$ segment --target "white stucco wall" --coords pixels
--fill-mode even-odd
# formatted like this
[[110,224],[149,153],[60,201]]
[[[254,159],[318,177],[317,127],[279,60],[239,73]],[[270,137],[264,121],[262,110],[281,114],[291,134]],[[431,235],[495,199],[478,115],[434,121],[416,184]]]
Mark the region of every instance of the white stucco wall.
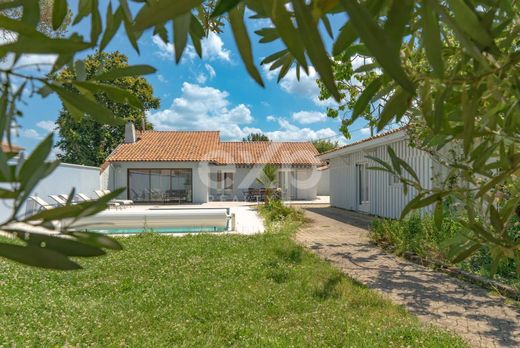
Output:
[[[218,171],[234,173],[234,184],[232,192],[226,192],[227,199],[244,200],[246,191],[250,188],[260,188],[263,186],[256,180],[261,174],[263,166],[259,165],[252,167],[218,166],[212,166],[210,175],[211,183],[210,196],[215,200],[219,200],[221,195],[222,191],[217,189],[217,184],[216,180]],[[294,182],[296,189],[293,199],[302,200],[312,200],[316,198],[317,192],[317,187],[321,174],[315,167],[303,168],[283,168],[279,168],[279,172],[293,171],[295,180]]]
[[330,194],[330,169],[327,169],[329,168],[318,171],[321,173],[319,181],[317,187],[317,195],[322,196],[329,196]]
[[[93,191],[100,188],[99,168],[65,163],[61,163],[52,174],[41,181],[33,190],[32,194],[40,197],[50,204],[56,203],[47,196],[53,194],[69,194],[73,187],[77,192],[81,192],[91,197],[95,197]],[[7,200],[0,200],[0,217],[5,218],[10,212],[11,206],[11,202]],[[26,208],[22,207],[20,211],[22,214],[26,212]]]
[[[112,164],[103,171],[100,176],[101,187],[111,190],[121,187],[127,187],[127,175],[128,169],[155,169],[188,168],[192,169],[193,177],[193,203],[203,203],[213,200],[221,200],[222,191],[217,189],[217,185],[216,180],[218,171],[234,173],[233,189],[231,192],[227,191],[225,198],[227,200],[245,200],[245,192],[249,188],[259,188],[263,186],[256,181],[262,171],[262,166],[246,167],[237,167],[233,165],[221,166],[209,165],[205,162],[200,163],[196,162],[119,162]],[[321,173],[313,167],[311,168],[305,168],[291,169],[283,168],[279,170],[290,170],[296,173],[297,194],[296,199],[301,200],[312,200],[316,198],[317,192],[317,187]],[[119,196],[123,199],[129,199],[127,191]]]
[[316,169],[312,170],[306,169],[298,169],[296,172],[296,185],[297,189],[296,198],[298,200],[314,200],[317,195],[317,187],[321,176],[321,172],[317,171]]
[[[209,165],[205,162],[118,162],[110,165],[101,175],[101,182],[103,187],[111,190],[122,187],[127,187],[128,169],[173,169],[177,168],[192,169],[192,185],[193,189],[192,196],[193,203],[204,203],[208,201]],[[120,196],[121,199],[129,199],[126,189]]]
[[[410,147],[406,139],[395,139],[388,142],[380,142],[377,146],[371,147],[367,145],[362,149],[330,159],[330,193],[331,205],[350,210],[359,210],[358,185],[357,186],[356,164],[366,163],[370,166],[380,166],[376,162],[366,159],[367,155],[377,157],[385,161],[390,161],[387,151],[387,145],[391,146],[399,157],[408,163],[416,172],[424,187],[431,187],[431,182],[434,172],[432,159],[426,152]],[[369,200],[368,213],[379,216],[393,218],[398,218],[406,204],[416,195],[415,189],[410,189],[407,195],[404,194],[402,184],[391,182],[389,173],[380,171],[368,170],[368,196]]]

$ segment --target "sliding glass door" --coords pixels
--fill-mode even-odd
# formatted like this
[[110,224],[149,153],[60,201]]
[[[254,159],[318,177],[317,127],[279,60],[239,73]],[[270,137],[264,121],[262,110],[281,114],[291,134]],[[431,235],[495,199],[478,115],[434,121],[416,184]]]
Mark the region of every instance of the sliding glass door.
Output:
[[175,203],[192,202],[192,169],[128,169],[128,198],[136,202],[147,203]]

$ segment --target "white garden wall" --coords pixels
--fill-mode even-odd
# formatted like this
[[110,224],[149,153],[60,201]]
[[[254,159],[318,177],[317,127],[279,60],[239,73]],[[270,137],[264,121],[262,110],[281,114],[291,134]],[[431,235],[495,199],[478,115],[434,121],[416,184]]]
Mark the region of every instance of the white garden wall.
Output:
[[330,194],[330,168],[327,168],[319,170],[320,176],[320,178],[317,187],[317,195],[322,196],[329,196]]
[[[40,197],[50,204],[55,203],[47,196],[53,194],[68,194],[74,187],[77,192],[81,192],[91,197],[94,197],[94,190],[100,189],[99,167],[94,167],[77,165],[73,164],[61,163],[52,174],[41,181],[35,188],[32,194]],[[6,218],[11,210],[11,201],[7,200],[0,200],[0,218]],[[22,214],[26,212],[26,208],[22,207],[20,211]]]

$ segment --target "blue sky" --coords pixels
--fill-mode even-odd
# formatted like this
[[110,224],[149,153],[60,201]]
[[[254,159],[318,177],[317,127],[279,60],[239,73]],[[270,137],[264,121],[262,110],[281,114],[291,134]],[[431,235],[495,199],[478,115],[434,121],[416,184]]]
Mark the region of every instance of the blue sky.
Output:
[[[239,140],[250,132],[263,132],[273,140],[300,141],[326,138],[343,143],[347,142],[339,132],[339,120],[328,119],[325,115],[326,105],[334,105],[333,101],[318,101],[317,75],[312,67],[308,77],[302,71],[301,80],[297,81],[294,69],[278,84],[276,79],[278,75],[259,65],[261,59],[279,50],[280,43],[264,44],[257,43],[259,37],[252,32],[260,27],[259,23],[248,21],[250,32],[253,43],[253,51],[266,86],[262,89],[248,75],[241,61],[228,26],[220,35],[212,34],[203,41],[203,60],[196,56],[191,45],[187,49],[179,65],[174,62],[172,45],[163,43],[149,32],[144,33],[140,41],[141,55],[137,54],[126,40],[123,31],[118,33],[106,51],[118,50],[128,55],[130,64],[148,64],[157,68],[157,74],[146,76],[162,103],[160,109],[150,111],[148,118],[157,130],[220,130],[222,140]],[[61,104],[57,97],[51,96],[45,99],[35,96],[27,99],[27,105],[22,107],[24,115],[20,122],[19,137],[13,141],[31,150],[40,139],[55,128],[54,122],[58,116]],[[366,136],[368,132],[363,121],[358,121],[351,127],[354,141]],[[344,18],[336,16],[331,22],[335,30],[344,23]],[[53,57],[26,57],[36,61],[47,61]],[[79,23],[79,31],[83,30],[85,23]],[[327,43],[330,47],[332,41],[327,38]]]

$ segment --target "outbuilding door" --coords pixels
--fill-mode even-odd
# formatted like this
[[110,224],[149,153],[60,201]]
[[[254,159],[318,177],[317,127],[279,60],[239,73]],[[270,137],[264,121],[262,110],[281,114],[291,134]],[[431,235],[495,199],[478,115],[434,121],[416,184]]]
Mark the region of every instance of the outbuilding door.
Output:
[[356,166],[357,188],[357,195],[358,211],[369,212],[369,194],[368,171],[368,163],[357,163]]

